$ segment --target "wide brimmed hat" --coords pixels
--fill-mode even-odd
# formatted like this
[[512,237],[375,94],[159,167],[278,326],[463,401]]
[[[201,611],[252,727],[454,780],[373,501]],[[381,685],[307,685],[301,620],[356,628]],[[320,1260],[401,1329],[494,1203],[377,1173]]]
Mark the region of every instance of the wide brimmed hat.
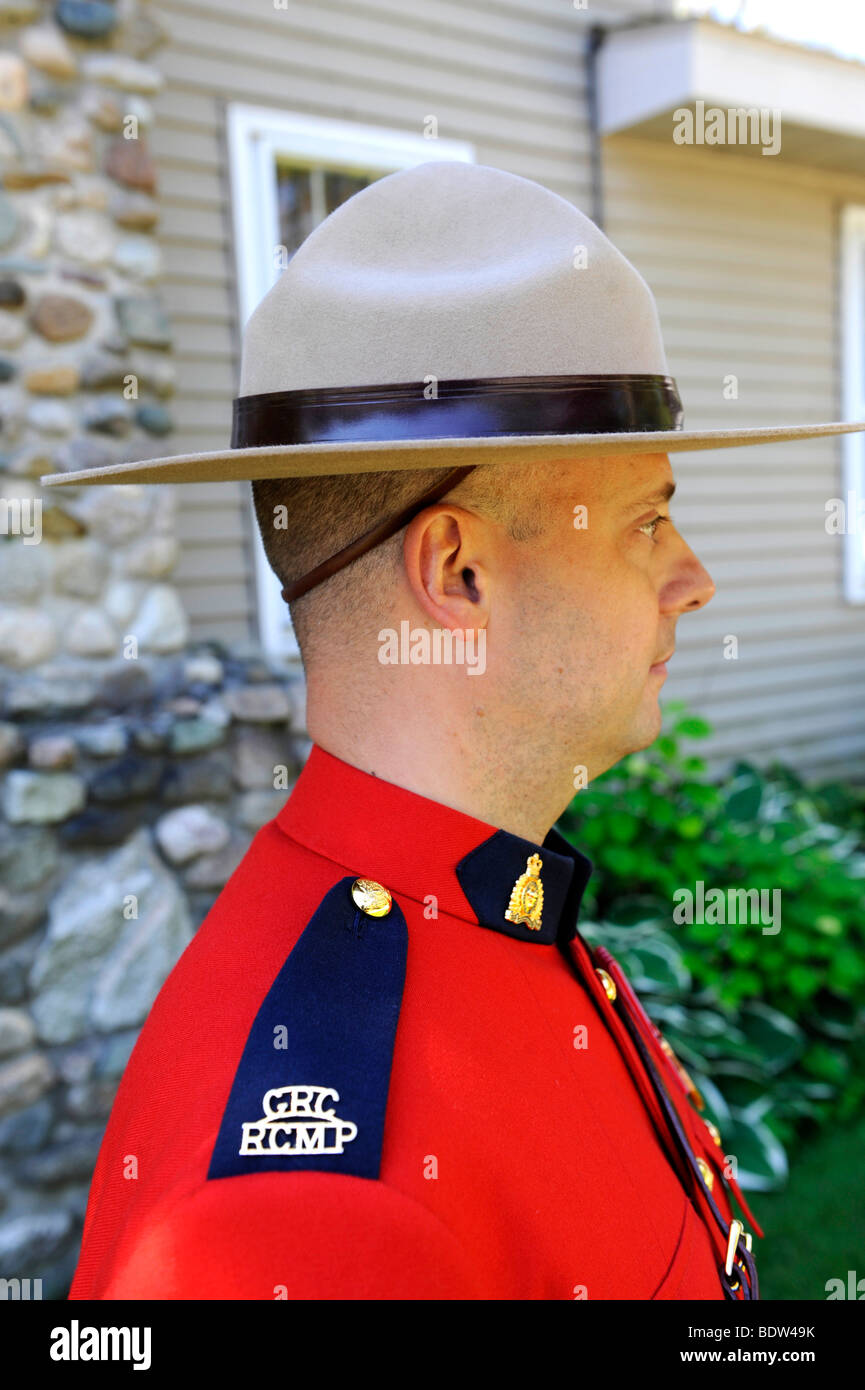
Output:
[[593,222],[571,203],[535,182],[493,167],[435,160],[380,178],[341,205],[309,235],[245,325],[239,396],[235,399],[231,448],[45,475],[43,485],[194,482],[448,467],[526,460],[723,448],[830,435],[865,429],[865,422],[786,425],[718,430],[685,430],[677,385],[668,372],[655,302],[645,281]]

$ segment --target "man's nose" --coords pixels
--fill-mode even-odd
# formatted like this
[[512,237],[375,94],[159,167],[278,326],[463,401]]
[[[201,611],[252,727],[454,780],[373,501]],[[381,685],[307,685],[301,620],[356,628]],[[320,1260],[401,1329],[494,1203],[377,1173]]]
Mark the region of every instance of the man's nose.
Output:
[[666,597],[668,606],[674,607],[680,612],[699,610],[709,602],[717,590],[710,574],[691,549],[683,542],[685,552],[680,561]]

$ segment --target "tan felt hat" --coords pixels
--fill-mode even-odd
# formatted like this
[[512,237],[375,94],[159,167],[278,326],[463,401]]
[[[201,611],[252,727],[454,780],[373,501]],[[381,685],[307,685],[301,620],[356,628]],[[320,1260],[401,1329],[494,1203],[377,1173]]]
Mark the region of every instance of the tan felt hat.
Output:
[[710,449],[838,434],[865,429],[865,422],[786,425],[720,430],[684,430],[679,392],[668,371],[655,302],[646,282],[591,220],[566,200],[535,182],[492,167],[435,160],[380,178],[342,204],[308,236],[246,324],[230,448],[45,475],[43,485],[188,482],[468,466],[524,460]]

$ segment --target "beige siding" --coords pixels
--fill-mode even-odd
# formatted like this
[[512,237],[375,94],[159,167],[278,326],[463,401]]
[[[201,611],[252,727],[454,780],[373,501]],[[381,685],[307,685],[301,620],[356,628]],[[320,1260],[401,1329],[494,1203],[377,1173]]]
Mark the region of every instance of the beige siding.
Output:
[[[615,137],[604,142],[606,231],[646,277],[657,298],[671,373],[678,381],[689,426],[717,427],[838,419],[838,216],[845,201],[865,202],[865,182],[770,159]],[[715,725],[711,764],[733,757],[785,759],[807,775],[863,775],[865,765],[865,610],[843,600],[841,539],[825,532],[825,502],[843,492],[838,443],[817,440],[740,450],[670,455],[679,485],[672,514],[716,582],[717,593],[701,612],[680,618],[677,649],[664,695],[687,699]],[[739,400],[723,400],[723,378],[732,373],[738,377]],[[723,659],[723,640],[732,633],[739,641],[738,660]]]

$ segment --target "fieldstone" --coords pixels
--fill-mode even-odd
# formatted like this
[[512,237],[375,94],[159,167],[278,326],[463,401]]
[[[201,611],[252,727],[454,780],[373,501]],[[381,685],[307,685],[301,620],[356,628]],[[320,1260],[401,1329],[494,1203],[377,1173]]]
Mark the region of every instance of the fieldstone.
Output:
[[159,785],[162,775],[162,762],[157,759],[140,757],[133,753],[128,753],[94,773],[90,782],[90,795],[98,802],[120,802],[151,795]]
[[155,21],[151,14],[145,13],[140,7],[126,18],[116,40],[117,47],[139,59],[146,58],[169,39],[167,31]]
[[114,188],[109,203],[110,214],[116,223],[126,229],[140,232],[153,230],[159,219],[159,204],[154,198],[141,192],[124,188]]
[[39,545],[25,545],[16,539],[0,545],[0,593],[11,602],[28,603],[36,601],[42,594],[50,572],[51,558],[46,552],[46,548]]
[[[83,535],[86,531],[86,526],[72,510],[72,503],[64,506],[59,503],[53,503],[43,508],[42,515],[42,531],[43,539],[58,540],[70,537]],[[62,447],[55,459],[56,463],[63,451]]]
[[18,369],[17,363],[11,359],[7,358],[0,358],[0,383],[5,383],[13,379],[17,373]]
[[131,545],[125,553],[125,571],[134,578],[159,579],[168,577],[175,567],[178,557],[178,543],[175,537],[170,535],[155,535],[145,537]]
[[176,392],[176,370],[170,358],[160,357],[153,353],[146,356],[142,353],[133,353],[130,359],[131,369],[138,379],[139,390],[148,390],[160,397],[169,397]]
[[268,723],[285,722],[290,716],[291,706],[285,691],[278,685],[260,685],[242,687],[225,692],[224,699],[233,716],[240,722]]
[[207,652],[190,654],[183,663],[183,680],[190,684],[199,684],[209,686],[220,686],[224,677],[224,667],[217,657]]
[[16,725],[3,721],[0,725],[0,768],[5,768],[14,761],[24,751],[25,741],[20,730]]
[[[46,1041],[59,1044],[74,1041],[94,1030],[108,1032],[142,1023],[171,968],[193,935],[184,897],[170,872],[160,862],[151,845],[149,833],[142,829],[114,854],[84,863],[74,870],[53,902],[48,932],[36,958],[30,980],[35,993],[32,1009],[38,1035]],[[139,915],[126,918],[123,913],[135,910]]]
[[222,849],[213,853],[199,856],[184,874],[184,884],[191,889],[218,889],[224,887],[239,865],[249,847],[251,840],[247,837],[236,836]]
[[16,1277],[32,1277],[32,1272],[38,1274],[48,1262],[57,1257],[74,1228],[74,1216],[67,1211],[53,1210],[25,1214],[0,1225],[0,1268],[16,1271]]
[[152,684],[150,672],[137,661],[123,661],[104,674],[99,687],[100,702],[106,704],[112,709],[121,711],[143,703],[149,699],[152,693]]
[[80,598],[95,599],[100,593],[108,576],[109,559],[105,549],[90,538],[71,538],[54,546],[53,583],[58,592]]
[[45,915],[50,895],[44,888],[15,894],[0,884],[0,946],[5,947],[40,926]]
[[74,426],[74,418],[67,405],[57,400],[46,399],[33,402],[27,409],[27,422],[33,428],[45,434],[64,436],[70,434]]
[[5,442],[12,442],[19,435],[23,419],[22,413],[17,403],[7,397],[2,404],[2,416],[0,416],[0,434]]
[[103,1130],[95,1126],[90,1133],[51,1147],[48,1151],[31,1155],[18,1165],[18,1176],[23,1183],[50,1188],[78,1180],[88,1180],[92,1177],[99,1151]]
[[138,406],[135,417],[138,424],[150,434],[156,436],[164,436],[170,433],[174,427],[174,421],[170,412],[164,406],[146,401]]
[[0,1058],[6,1058],[22,1052],[33,1046],[35,1039],[35,1030],[31,1017],[22,1009],[0,1008]]
[[28,22],[38,17],[40,10],[39,0],[0,0],[0,21],[18,23]]
[[172,717],[163,710],[148,719],[136,722],[131,729],[132,744],[137,750],[145,752],[154,752],[163,751],[168,749],[174,721]]
[[111,143],[106,153],[104,164],[104,173],[126,187],[153,194],[156,188],[156,167],[149,149],[143,140],[120,138]]
[[[67,116],[60,131],[52,131],[50,144],[46,142],[45,156],[61,167],[73,169],[78,172],[87,172],[93,169],[93,148],[91,127],[82,120],[71,119]],[[104,206],[108,206],[106,197]]]
[[99,657],[117,655],[118,639],[114,629],[103,611],[97,607],[89,607],[78,612],[67,627],[65,634],[65,648],[79,656]]
[[127,376],[131,374],[130,365],[111,353],[97,351],[86,357],[81,367],[81,385],[86,388],[123,387]]
[[35,1051],[0,1065],[0,1116],[27,1106],[41,1098],[54,1082],[56,1076],[49,1060],[43,1053]]
[[19,111],[26,105],[28,94],[28,77],[26,65],[19,56],[10,52],[0,52],[0,111]]
[[89,1081],[70,1087],[65,1096],[65,1113],[79,1120],[90,1120],[108,1117],[117,1091],[117,1081],[109,1077]]
[[202,804],[192,804],[168,812],[157,821],[154,828],[157,841],[165,856],[175,865],[183,864],[200,854],[218,851],[228,844],[230,837],[230,829],[223,819]]
[[97,1074],[101,1076],[120,1078],[125,1070],[138,1036],[138,1030],[130,1029],[115,1034],[104,1042],[97,1064]]
[[136,63],[135,58],[129,58],[120,53],[95,53],[92,57],[84,58],[82,66],[83,75],[91,82],[102,82],[107,86],[116,86],[128,92],[141,92],[146,96],[153,96],[164,87],[164,79],[160,72],[145,63]]
[[31,83],[28,101],[30,110],[41,115],[53,115],[59,107],[67,104],[72,98],[73,94],[68,86],[62,87],[56,82],[47,80],[44,76],[35,72],[31,77]]
[[105,37],[117,26],[118,14],[115,5],[104,0],[58,0],[55,9],[57,21],[65,30],[77,37],[95,41]]
[[120,328],[130,341],[139,345],[166,349],[171,347],[172,341],[171,330],[166,313],[156,298],[144,298],[129,296],[114,296],[114,306]]
[[14,609],[0,610],[0,661],[19,671],[40,663],[51,657],[56,649],[57,637],[53,621],[47,614],[38,610]]
[[30,936],[0,954],[0,1001],[10,1004],[25,1002],[29,994],[29,975],[37,949],[37,939]]
[[24,378],[24,385],[32,394],[65,395],[73,394],[79,387],[79,369],[73,364],[53,364],[29,369]]
[[77,71],[77,63],[70,47],[60,30],[48,23],[24,30],[20,39],[20,53],[30,64],[56,78],[67,79],[74,77]]
[[4,471],[18,477],[39,477],[54,470],[53,452],[43,440],[39,443],[31,443],[17,450],[6,458]]
[[154,68],[118,53],[103,53],[90,56],[84,59],[82,66],[84,76],[91,81],[146,95],[152,95],[160,91],[165,82],[162,75]]
[[53,1120],[53,1111],[50,1101],[44,1099],[6,1116],[0,1121],[0,1152],[18,1154],[40,1149],[46,1142]]
[[20,307],[26,302],[26,293],[23,287],[17,280],[3,277],[0,281],[0,307],[11,309]]
[[[108,466],[116,461],[116,450],[109,444],[83,435],[64,442],[57,454],[58,467],[60,471],[76,471],[80,469]],[[86,531],[86,525],[79,526],[79,532]]]
[[90,210],[81,210],[62,214],[57,220],[54,233],[56,247],[61,254],[91,266],[108,264],[112,256],[115,242],[114,230],[103,214]]
[[172,752],[178,755],[194,754],[217,746],[225,741],[225,725],[209,721],[205,718],[189,718],[179,720],[173,725],[169,746]]
[[[20,191],[27,191],[49,184],[66,183],[70,182],[70,175],[67,171],[50,166],[39,160],[25,160],[20,163],[7,169],[4,175],[4,184],[7,190]],[[7,262],[2,268],[16,271],[18,273],[44,273],[46,266],[37,266],[35,271],[29,269],[30,263],[22,259],[14,262]],[[30,244],[30,255],[36,254],[36,244]]]
[[75,730],[75,737],[82,753],[98,758],[119,756],[127,750],[129,736],[126,727],[120,723],[105,722],[98,724],[81,726]]
[[0,191],[0,247],[6,247],[14,240],[19,228],[19,219],[18,212],[13,202]]
[[147,590],[136,615],[132,621],[130,630],[136,636],[140,650],[164,653],[179,650],[184,646],[188,638],[188,620],[175,590],[170,585],[156,584]]
[[232,796],[231,763],[224,749],[213,753],[169,764],[165,770],[160,791],[161,799],[168,804],[178,804],[193,801],[207,801],[224,800]]
[[9,350],[19,347],[27,333],[26,321],[12,311],[0,309],[0,349]]
[[51,824],[60,822],[81,809],[86,799],[85,782],[77,775],[65,772],[56,773],[15,769],[7,773],[3,788],[3,809],[8,821],[13,824]]
[[93,320],[93,312],[85,303],[70,296],[55,294],[45,294],[36,302],[31,317],[31,326],[44,337],[51,341],[66,341],[80,338],[88,332]]
[[111,94],[97,88],[85,88],[82,94],[80,106],[83,113],[100,130],[110,133],[118,131],[122,126],[124,110],[119,101]]
[[269,729],[254,726],[238,728],[233,749],[233,768],[234,778],[238,786],[245,790],[274,789],[274,768],[294,762],[285,737]]
[[86,846],[99,847],[112,847],[122,843],[139,828],[141,816],[138,810],[133,808],[112,806],[110,810],[97,807],[87,807],[78,815],[64,822],[58,832],[60,840],[66,848],[75,849]]
[[114,266],[122,274],[135,281],[146,282],[155,280],[160,274],[162,267],[162,259],[159,247],[153,238],[142,236],[127,236],[118,241],[113,260]]
[[283,807],[288,796],[288,791],[264,790],[253,790],[243,793],[240,799],[237,812],[240,825],[252,831],[256,831],[276,817]]
[[95,677],[92,671],[70,671],[68,662],[64,662],[62,667],[47,666],[42,673],[14,681],[5,691],[4,706],[6,714],[49,716],[73,714],[93,703],[97,689]]
[[89,494],[84,500],[82,506],[82,517],[91,533],[100,540],[112,546],[125,544],[141,533],[147,523],[152,504],[152,500],[143,486],[129,484],[88,490]]
[[44,734],[35,736],[29,745],[28,754],[30,766],[42,770],[55,770],[67,768],[73,765],[76,760],[78,751],[76,742],[71,736],[63,734]]
[[128,434],[132,424],[132,415],[128,402],[116,396],[101,395],[86,402],[83,415],[83,424],[88,429],[117,437]]
[[45,885],[54,877],[59,864],[59,857],[53,833],[40,826],[16,828],[0,824],[0,873],[4,886],[13,891],[18,892]]

